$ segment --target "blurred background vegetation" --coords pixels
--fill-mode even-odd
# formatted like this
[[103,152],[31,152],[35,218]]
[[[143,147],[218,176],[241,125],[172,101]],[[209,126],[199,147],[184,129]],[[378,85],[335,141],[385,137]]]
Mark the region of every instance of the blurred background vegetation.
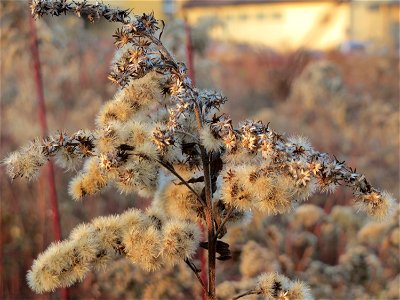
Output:
[[[154,11],[156,18],[165,20],[166,24],[162,39],[179,60],[185,60],[185,22],[191,27],[196,82],[199,87],[221,90],[228,98],[227,109],[235,122],[248,118],[261,119],[277,131],[308,136],[316,149],[334,154],[366,175],[375,186],[388,190],[399,200],[399,184],[399,37],[400,1],[314,1],[310,0],[258,1],[233,0],[219,1],[165,1],[107,1],[113,5],[132,9],[137,14]],[[233,261],[219,263],[220,299],[252,284],[251,278],[264,271],[279,271],[292,278],[298,278],[310,282],[315,298],[356,299],[398,299],[400,284],[399,243],[400,237],[398,214],[386,224],[372,223],[351,208],[352,195],[342,188],[333,194],[315,197],[288,216],[269,217],[255,216],[247,229],[235,228],[226,238],[234,252]],[[102,104],[113,96],[117,88],[107,81],[108,68],[114,52],[112,37],[114,26],[107,23],[91,24],[73,17],[63,17],[55,19],[47,18],[36,22],[44,84],[49,131],[65,129],[71,132],[85,128],[94,128],[94,117]],[[54,240],[46,176],[41,176],[37,182],[9,181],[0,168],[1,212],[1,299],[57,299],[59,294],[34,295],[27,286],[25,276],[34,258]],[[1,1],[0,6],[1,54],[1,158],[40,134],[30,51],[29,9],[26,1]],[[182,267],[148,275],[121,260],[105,272],[95,273],[70,289],[71,299],[184,299],[199,298],[200,292],[192,275]],[[74,226],[100,215],[119,213],[132,206],[145,208],[150,200],[132,196],[117,195],[113,190],[88,198],[81,203],[73,202],[66,191],[71,175],[56,168],[56,179],[63,235],[67,235]]]

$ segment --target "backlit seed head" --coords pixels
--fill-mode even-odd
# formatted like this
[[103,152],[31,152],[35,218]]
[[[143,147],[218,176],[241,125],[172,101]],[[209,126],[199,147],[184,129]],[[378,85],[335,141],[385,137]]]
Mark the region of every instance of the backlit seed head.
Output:
[[[172,218],[196,220],[201,213],[201,204],[195,194],[182,184],[178,184],[172,181],[165,186],[160,199],[161,204],[166,214]],[[190,184],[199,195],[204,185],[201,183]]]
[[131,117],[134,112],[134,108],[129,105],[129,103],[119,100],[111,100],[104,105],[101,109],[96,119],[96,123],[99,127],[103,127],[108,125],[113,122],[117,122],[124,123],[128,121]]
[[124,233],[123,238],[123,243],[125,246],[126,255],[128,259],[132,262],[136,264],[143,269],[147,271],[153,271],[161,268],[162,264],[162,260],[160,254],[161,248],[161,244],[162,236],[160,231],[153,226],[148,227],[142,226],[136,228],[132,228]]
[[257,290],[268,299],[279,299],[278,296],[282,296],[286,293],[290,286],[290,280],[286,277],[282,275],[275,273],[264,273],[257,278],[258,283]]
[[27,274],[28,283],[31,289],[38,293],[53,291],[57,288],[70,286],[77,281],[81,281],[89,270],[90,265],[90,261],[84,261],[76,250],[77,245],[76,245],[75,241],[65,240],[67,241],[53,243],[46,251],[40,254],[33,264],[31,269]]
[[10,178],[14,179],[18,177],[24,177],[30,180],[35,178],[38,176],[41,165],[42,166],[47,162],[47,158],[44,152],[43,153],[43,148],[39,140],[35,140],[19,150],[12,153],[7,156],[3,161],[6,166],[6,171]]
[[293,186],[291,183],[291,179],[283,175],[274,175],[272,183],[270,190],[269,188],[267,193],[258,197],[256,204],[257,209],[268,214],[279,214],[287,212],[291,210],[293,203],[293,199],[295,192]]
[[392,195],[385,191],[383,192],[372,191],[371,193],[363,194],[356,195],[355,202],[358,209],[365,212],[375,219],[378,220],[382,220],[390,216],[393,211],[395,200]]
[[76,177],[72,179],[69,185],[69,193],[74,200],[79,200],[86,196],[95,194],[103,189],[107,184],[108,180],[107,176],[104,171],[100,168],[99,161],[96,157],[88,159],[85,164],[84,168]]
[[216,134],[212,132],[210,126],[206,125],[201,129],[200,133],[200,137],[202,144],[208,152],[215,151],[219,151],[223,144],[221,139]]
[[186,258],[191,258],[195,253],[198,246],[200,236],[200,232],[198,227],[196,224],[183,221],[177,221],[173,220],[166,223],[163,229],[162,252],[162,256],[164,260],[168,263],[173,265],[184,260]]

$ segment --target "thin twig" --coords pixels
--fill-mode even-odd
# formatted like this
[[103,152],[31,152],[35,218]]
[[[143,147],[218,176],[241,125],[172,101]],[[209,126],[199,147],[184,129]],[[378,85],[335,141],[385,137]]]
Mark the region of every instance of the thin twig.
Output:
[[172,62],[176,67],[177,65],[177,63],[173,57],[169,52],[164,46],[161,41],[152,35],[147,33],[142,32],[144,33],[140,33],[147,38],[154,44],[164,57],[166,57],[168,61]]
[[184,179],[172,168],[163,162],[159,160],[155,160],[159,163],[174,175],[192,192],[196,196],[198,200],[201,204],[203,206],[205,205],[202,199],[198,193],[190,186],[188,182]]
[[245,296],[256,294],[259,294],[259,292],[255,290],[252,290],[245,292],[236,296],[233,298],[232,299],[232,300],[236,300]]
[[187,258],[186,257],[185,262],[190,268],[193,272],[201,285],[202,288],[205,294],[206,293],[207,295],[207,289],[204,283],[199,274],[200,270],[195,266],[193,262],[192,262]]
[[187,132],[180,130],[175,130],[177,129],[173,130],[177,133],[183,134],[191,137],[197,141],[197,142],[199,141],[198,137],[197,137],[194,135],[188,132]]
[[228,211],[224,218],[219,225],[217,231],[215,235],[215,240],[219,239],[218,238],[218,237],[222,231],[223,228],[226,223],[229,219],[234,209],[234,208],[235,207],[231,206]]

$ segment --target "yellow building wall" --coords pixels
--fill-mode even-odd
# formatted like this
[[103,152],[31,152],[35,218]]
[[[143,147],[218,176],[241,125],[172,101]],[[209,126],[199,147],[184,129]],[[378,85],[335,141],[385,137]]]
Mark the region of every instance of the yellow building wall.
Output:
[[[140,15],[143,13],[149,13],[153,11],[156,19],[161,20],[168,20],[169,17],[174,17],[179,15],[181,8],[187,0],[167,0],[169,1],[163,0],[106,0],[105,3],[123,8],[132,8],[134,13]],[[172,11],[171,15],[167,15],[165,10],[167,7],[167,1],[170,5],[169,7]]]
[[[288,51],[303,48],[322,50],[334,48],[343,42],[350,39],[368,42],[379,47],[394,47],[399,46],[398,28],[400,21],[400,5],[385,3],[381,0],[356,1],[341,3],[334,1],[305,2],[267,3],[197,7],[184,8],[185,0],[172,0],[174,8],[173,17],[186,17],[191,24],[196,23],[199,19],[208,17],[217,18],[222,21],[223,25],[213,29],[211,36],[218,40],[266,46],[282,51]],[[108,0],[104,3],[123,8],[132,8],[135,14],[154,12],[156,19],[162,19],[168,22],[168,17],[165,13],[165,0]]]
[[108,0],[104,2],[115,7],[126,8],[131,8],[133,9],[133,13],[136,14],[140,15],[144,13],[149,13],[153,11],[156,19],[165,19],[166,15],[164,14],[164,10],[163,1],[161,0]]
[[224,22],[224,25],[217,28],[212,32],[212,36],[217,39],[221,40],[267,46],[280,50],[293,50],[303,47],[315,49],[328,49],[336,46],[348,38],[349,20],[350,16],[348,4],[339,4],[335,2],[326,2],[325,1],[309,3],[283,3],[251,4],[231,6],[215,7],[198,7],[187,9],[184,13],[191,24],[196,23],[200,18],[209,17],[217,17]]
[[[399,26],[400,18],[400,6],[398,5],[381,3],[372,1],[366,2],[360,2],[352,3],[352,16],[351,20],[352,24],[352,38],[356,40],[366,41],[377,47],[387,46],[388,47],[394,47],[396,43],[396,30],[398,36],[399,30],[395,28]],[[397,44],[399,38],[397,35]]]

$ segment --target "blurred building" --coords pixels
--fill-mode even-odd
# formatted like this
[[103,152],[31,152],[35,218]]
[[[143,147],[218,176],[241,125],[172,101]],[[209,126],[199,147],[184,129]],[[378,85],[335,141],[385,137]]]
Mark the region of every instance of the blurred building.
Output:
[[106,2],[115,6],[126,8],[132,8],[134,13],[139,14],[153,12],[157,19],[161,19],[166,20],[173,17],[177,16],[181,11],[182,5],[188,1],[186,0],[146,0],[148,1],[142,0],[109,0],[104,2]]
[[360,1],[351,1],[349,9],[350,11],[350,22],[349,26],[350,30],[350,38],[353,40],[368,42],[375,46],[379,45],[393,49],[400,49],[400,0],[384,1],[358,0]]
[[167,20],[172,17],[185,17],[192,24],[204,18],[217,18],[222,25],[213,29],[212,36],[216,39],[226,41],[261,45],[284,51],[306,48],[320,50],[335,48],[341,45],[350,49],[354,47],[369,47],[393,49],[399,49],[400,0],[213,0],[184,0],[120,1],[116,0],[111,3],[126,7],[132,7],[136,13],[154,11],[156,18]]

